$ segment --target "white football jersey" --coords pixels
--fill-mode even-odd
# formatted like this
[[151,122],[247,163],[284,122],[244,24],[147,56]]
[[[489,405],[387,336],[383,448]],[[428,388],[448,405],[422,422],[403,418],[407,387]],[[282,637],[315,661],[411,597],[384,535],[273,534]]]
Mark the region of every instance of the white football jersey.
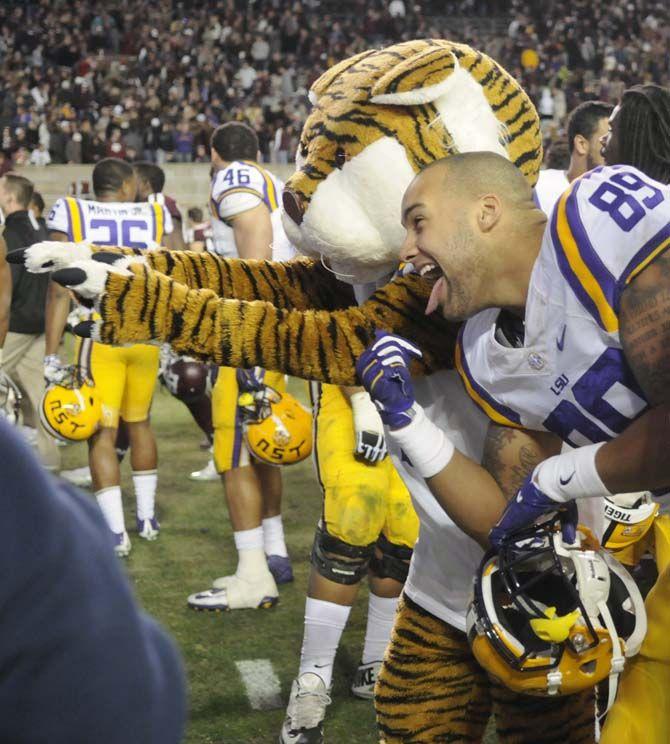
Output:
[[85,240],[100,246],[109,245],[123,246],[133,248],[145,248],[160,245],[164,234],[172,233],[173,227],[171,216],[163,204],[142,202],[101,202],[71,197],[57,199],[48,216],[46,222],[48,230],[65,233],[71,241],[77,242]]
[[270,211],[273,233],[272,260],[283,261],[294,257],[295,250],[285,234],[281,221],[281,196],[284,185],[282,181],[258,164],[252,161],[241,160],[230,163],[227,167],[216,172],[212,180],[210,199],[210,208],[212,215],[213,251],[224,258],[238,258],[233,229],[229,223],[234,216],[254,208],[263,202]]
[[549,215],[553,209],[560,196],[565,192],[570,185],[565,171],[557,169],[545,169],[540,171],[537,182],[533,190],[535,203],[545,214]]
[[531,277],[525,315],[524,344],[510,347],[496,332],[500,313],[496,308],[480,312],[465,324],[456,353],[457,367],[473,400],[497,423],[552,432],[572,446],[607,441],[619,434],[647,408],[647,402],[625,358],[619,336],[619,303],[624,287],[670,245],[670,187],[652,180],[631,166],[598,167],[576,180],[558,202],[549,221]]
[[[482,548],[453,522],[438,503],[422,477],[416,473],[406,457],[389,442],[389,451],[398,472],[409,491],[420,522],[419,536],[414,548],[404,592],[420,606],[450,625],[464,632],[466,627],[466,612],[472,588],[472,580],[484,554]],[[485,436],[488,426],[488,419],[469,399],[455,370],[443,370],[428,376],[413,379],[415,398],[424,408],[428,417],[443,430],[458,449],[477,462],[481,461]],[[354,286],[357,302],[362,303],[384,281],[377,285],[369,284]]]

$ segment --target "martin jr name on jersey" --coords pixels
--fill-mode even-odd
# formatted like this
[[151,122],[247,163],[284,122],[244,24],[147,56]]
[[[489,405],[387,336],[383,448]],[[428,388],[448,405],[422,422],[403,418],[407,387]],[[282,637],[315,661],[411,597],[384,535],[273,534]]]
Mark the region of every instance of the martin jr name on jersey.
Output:
[[618,435],[649,406],[624,356],[619,335],[619,309],[622,290],[670,245],[670,188],[651,179],[631,166],[599,167],[575,181],[559,199],[551,215],[531,277],[525,314],[525,331],[522,345],[508,344],[500,333],[501,310],[484,310],[464,324],[456,353],[457,367],[472,398],[494,421],[506,425],[553,432],[573,446],[606,441]]
[[86,240],[97,245],[118,245],[133,248],[146,248],[160,244],[164,235],[172,232],[173,226],[171,216],[163,204],[156,202],[100,202],[70,197],[65,197],[56,201],[47,218],[47,228],[51,231],[57,231],[66,234],[71,241],[77,242]]

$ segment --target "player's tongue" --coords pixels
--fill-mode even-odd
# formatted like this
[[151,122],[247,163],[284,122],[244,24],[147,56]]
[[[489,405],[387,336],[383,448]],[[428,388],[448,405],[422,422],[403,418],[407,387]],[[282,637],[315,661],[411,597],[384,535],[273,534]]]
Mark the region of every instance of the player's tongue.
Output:
[[426,315],[433,313],[437,308],[439,304],[440,295],[444,287],[446,290],[446,281],[443,274],[435,283],[429,297],[425,312]]

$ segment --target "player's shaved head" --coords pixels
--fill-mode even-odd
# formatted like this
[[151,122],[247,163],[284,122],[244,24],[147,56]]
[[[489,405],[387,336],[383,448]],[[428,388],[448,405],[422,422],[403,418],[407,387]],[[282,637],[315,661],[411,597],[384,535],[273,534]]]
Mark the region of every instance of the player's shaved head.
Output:
[[[491,304],[493,297],[504,297],[509,307],[522,307],[526,299],[516,290],[518,283],[513,280],[517,265],[525,272],[535,259],[546,220],[534,203],[532,190],[521,172],[506,158],[491,152],[471,152],[451,156],[431,163],[416,176],[405,193],[402,204],[402,222],[408,232],[400,258],[413,264],[422,276],[438,278],[428,308],[429,313],[438,305],[442,307],[445,317],[452,319],[464,318]],[[520,238],[531,233],[535,238],[528,243],[524,253],[527,260],[517,261]]]
[[521,171],[503,156],[491,152],[479,151],[459,154],[443,158],[433,162],[423,169],[422,174],[434,171],[441,176],[442,187],[451,193],[465,198],[486,193],[496,193],[503,200],[517,202],[532,200],[532,190]]

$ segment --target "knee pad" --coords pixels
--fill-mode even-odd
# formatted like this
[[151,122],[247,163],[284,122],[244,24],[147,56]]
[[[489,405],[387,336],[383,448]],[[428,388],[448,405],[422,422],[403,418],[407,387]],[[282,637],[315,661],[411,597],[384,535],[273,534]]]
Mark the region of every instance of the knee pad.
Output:
[[376,544],[377,548],[382,552],[381,558],[373,554],[370,563],[370,571],[376,576],[380,578],[391,578],[399,582],[404,584],[407,578],[409,567],[409,561],[413,553],[413,549],[406,546],[397,545],[392,543],[381,533]]
[[353,546],[328,533],[324,524],[319,522],[316,532],[311,555],[311,564],[321,576],[334,582],[345,585],[352,585],[361,581],[367,573],[368,566],[373,555],[374,543],[367,546]]

